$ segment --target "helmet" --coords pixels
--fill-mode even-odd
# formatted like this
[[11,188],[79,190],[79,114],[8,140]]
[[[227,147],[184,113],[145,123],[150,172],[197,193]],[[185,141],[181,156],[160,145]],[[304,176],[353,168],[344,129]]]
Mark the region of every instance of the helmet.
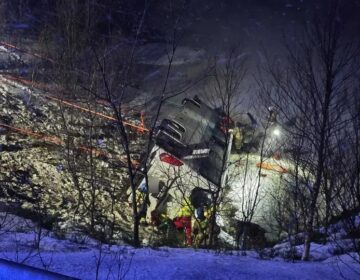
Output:
[[201,221],[205,219],[204,212],[204,211],[203,207],[198,207],[200,208],[195,209],[195,217],[200,220],[201,220]]
[[148,192],[148,188],[147,187],[146,182],[144,182],[139,186],[138,190],[143,193],[147,193]]
[[207,209],[204,213],[204,217],[207,218],[211,217],[210,216],[210,211]]

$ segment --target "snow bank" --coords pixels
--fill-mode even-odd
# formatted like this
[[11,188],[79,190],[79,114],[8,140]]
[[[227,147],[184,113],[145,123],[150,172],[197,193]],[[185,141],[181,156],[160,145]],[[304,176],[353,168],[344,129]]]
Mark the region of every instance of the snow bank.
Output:
[[[83,279],[95,279],[97,267],[99,272],[99,279],[229,279],[336,279],[340,279],[340,273],[348,279],[358,279],[358,274],[360,267],[352,257],[342,256],[338,258],[332,257],[323,262],[300,262],[292,263],[281,260],[261,260],[255,252],[250,252],[244,257],[238,251],[218,252],[204,250],[163,248],[154,249],[148,248],[137,249],[127,246],[112,246],[97,244],[92,240],[83,244],[75,243],[65,240],[58,240],[50,236],[44,237],[40,243],[40,250],[36,250],[31,243],[34,237],[34,232],[27,232],[17,233],[18,239],[17,243],[9,237],[10,233],[3,232],[0,242],[1,257],[51,271]],[[318,251],[322,254],[326,247],[314,246],[313,252]]]

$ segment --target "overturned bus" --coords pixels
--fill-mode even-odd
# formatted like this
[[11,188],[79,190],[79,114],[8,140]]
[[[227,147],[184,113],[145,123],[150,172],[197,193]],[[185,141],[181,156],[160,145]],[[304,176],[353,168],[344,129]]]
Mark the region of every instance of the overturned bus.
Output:
[[146,216],[150,220],[154,213],[166,213],[169,217],[173,218],[186,197],[190,197],[192,191],[201,189],[204,193],[203,197],[210,197],[216,188],[224,185],[226,180],[229,154],[231,150],[233,133],[229,133],[229,128],[232,124],[229,118],[220,109],[213,109],[197,97],[190,99],[184,99],[181,105],[172,105],[171,112],[166,118],[162,119],[155,132],[153,146],[147,161],[147,183],[144,174],[138,188],[149,193],[148,205],[146,209]]

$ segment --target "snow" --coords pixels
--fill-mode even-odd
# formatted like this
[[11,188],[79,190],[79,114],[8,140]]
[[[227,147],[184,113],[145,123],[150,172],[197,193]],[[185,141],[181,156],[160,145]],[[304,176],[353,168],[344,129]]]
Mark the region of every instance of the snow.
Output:
[[3,62],[10,59],[21,60],[20,56],[15,52],[10,50],[4,46],[0,44],[0,62],[1,60],[3,65],[5,63]]
[[[95,279],[97,266],[99,270],[99,279],[253,279],[339,279],[341,274],[348,279],[358,279],[360,268],[359,263],[354,262],[354,256],[349,255],[333,256],[329,245],[312,244],[311,255],[317,260],[321,259],[324,261],[310,262],[287,262],[278,257],[273,259],[265,260],[261,259],[256,251],[247,251],[245,256],[237,251],[225,251],[221,252],[188,248],[172,248],[164,247],[155,249],[149,248],[135,249],[129,246],[119,245],[102,245],[87,236],[67,235],[67,239],[56,239],[54,233],[44,230],[40,242],[40,250],[33,246],[37,231],[33,222],[8,214],[2,221],[2,226],[0,230],[0,258],[14,261],[47,270],[82,279]],[[4,274],[10,271],[0,265],[0,279],[10,279]],[[288,244],[284,243],[274,247],[280,250],[287,250]],[[295,248],[301,253],[301,245]]]
[[[311,243],[311,252],[310,256],[311,260],[316,261],[322,261],[327,259],[333,256],[334,251],[335,247],[334,248],[335,244],[327,243],[329,244],[323,244]],[[292,254],[298,259],[300,259],[302,255],[303,251],[303,245],[294,246],[292,249],[288,241],[274,246],[274,255],[276,256],[280,256],[284,257],[285,256],[292,250]]]
[[[109,274],[111,279],[117,279],[116,275],[120,275],[126,279],[340,279],[340,272],[348,279],[358,279],[358,275],[351,269],[354,265],[351,258],[342,257],[347,263],[340,262],[335,258],[325,262],[313,263],[307,263],[301,262],[291,263],[280,260],[261,260],[254,256],[242,256],[223,253],[217,254],[213,252],[201,251],[196,251],[192,249],[179,249],[161,248],[157,250],[146,248],[136,250],[129,247],[114,247],[104,249],[100,265],[100,279],[106,279]],[[99,259],[99,249],[85,247],[73,252],[56,251],[42,253],[41,257],[50,262],[49,269],[66,275],[85,279],[95,279],[96,264]],[[26,263],[36,266],[42,267],[40,257],[32,257]],[[20,258],[27,255],[19,253]]]
[[[349,255],[332,256],[330,245],[313,244],[311,253],[314,259],[323,261],[311,262],[287,262],[278,257],[266,260],[260,258],[258,253],[254,251],[248,251],[243,254],[238,251],[215,251],[186,248],[152,248],[148,247],[137,249],[123,245],[103,245],[88,237],[80,238],[75,242],[68,239],[56,239],[53,233],[44,230],[40,243],[40,248],[33,247],[36,234],[36,228],[32,222],[10,215],[8,219],[11,223],[4,224],[0,231],[0,258],[6,259],[39,268],[82,279],[95,279],[97,267],[99,272],[99,279],[241,279],[340,279],[342,274],[347,279],[358,279],[360,271],[360,266],[353,256]],[[8,269],[0,264],[0,279],[9,279],[6,275]],[[288,244],[284,243],[277,246],[277,250],[286,250]],[[295,248],[301,253],[301,245]]]

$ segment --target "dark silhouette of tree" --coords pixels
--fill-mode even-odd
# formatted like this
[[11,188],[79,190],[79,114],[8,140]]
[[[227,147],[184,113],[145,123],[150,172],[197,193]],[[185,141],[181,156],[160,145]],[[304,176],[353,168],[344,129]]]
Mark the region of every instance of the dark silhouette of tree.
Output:
[[348,90],[352,87],[352,83],[356,78],[355,74],[358,70],[359,47],[346,37],[345,26],[341,18],[341,1],[334,0],[327,3],[318,15],[309,23],[305,24],[303,32],[297,41],[286,45],[286,59],[270,65],[267,70],[270,77],[270,84],[260,83],[264,95],[278,108],[285,122],[292,120],[292,125],[287,128],[289,133],[288,150],[292,151],[290,157],[295,166],[293,174],[295,185],[301,192],[306,193],[305,212],[303,213],[305,221],[304,227],[305,233],[303,260],[309,260],[310,247],[319,208],[322,193],[324,193],[326,203],[333,197],[327,167],[331,162],[333,152],[337,143],[336,137],[350,119],[344,101],[352,98]]

